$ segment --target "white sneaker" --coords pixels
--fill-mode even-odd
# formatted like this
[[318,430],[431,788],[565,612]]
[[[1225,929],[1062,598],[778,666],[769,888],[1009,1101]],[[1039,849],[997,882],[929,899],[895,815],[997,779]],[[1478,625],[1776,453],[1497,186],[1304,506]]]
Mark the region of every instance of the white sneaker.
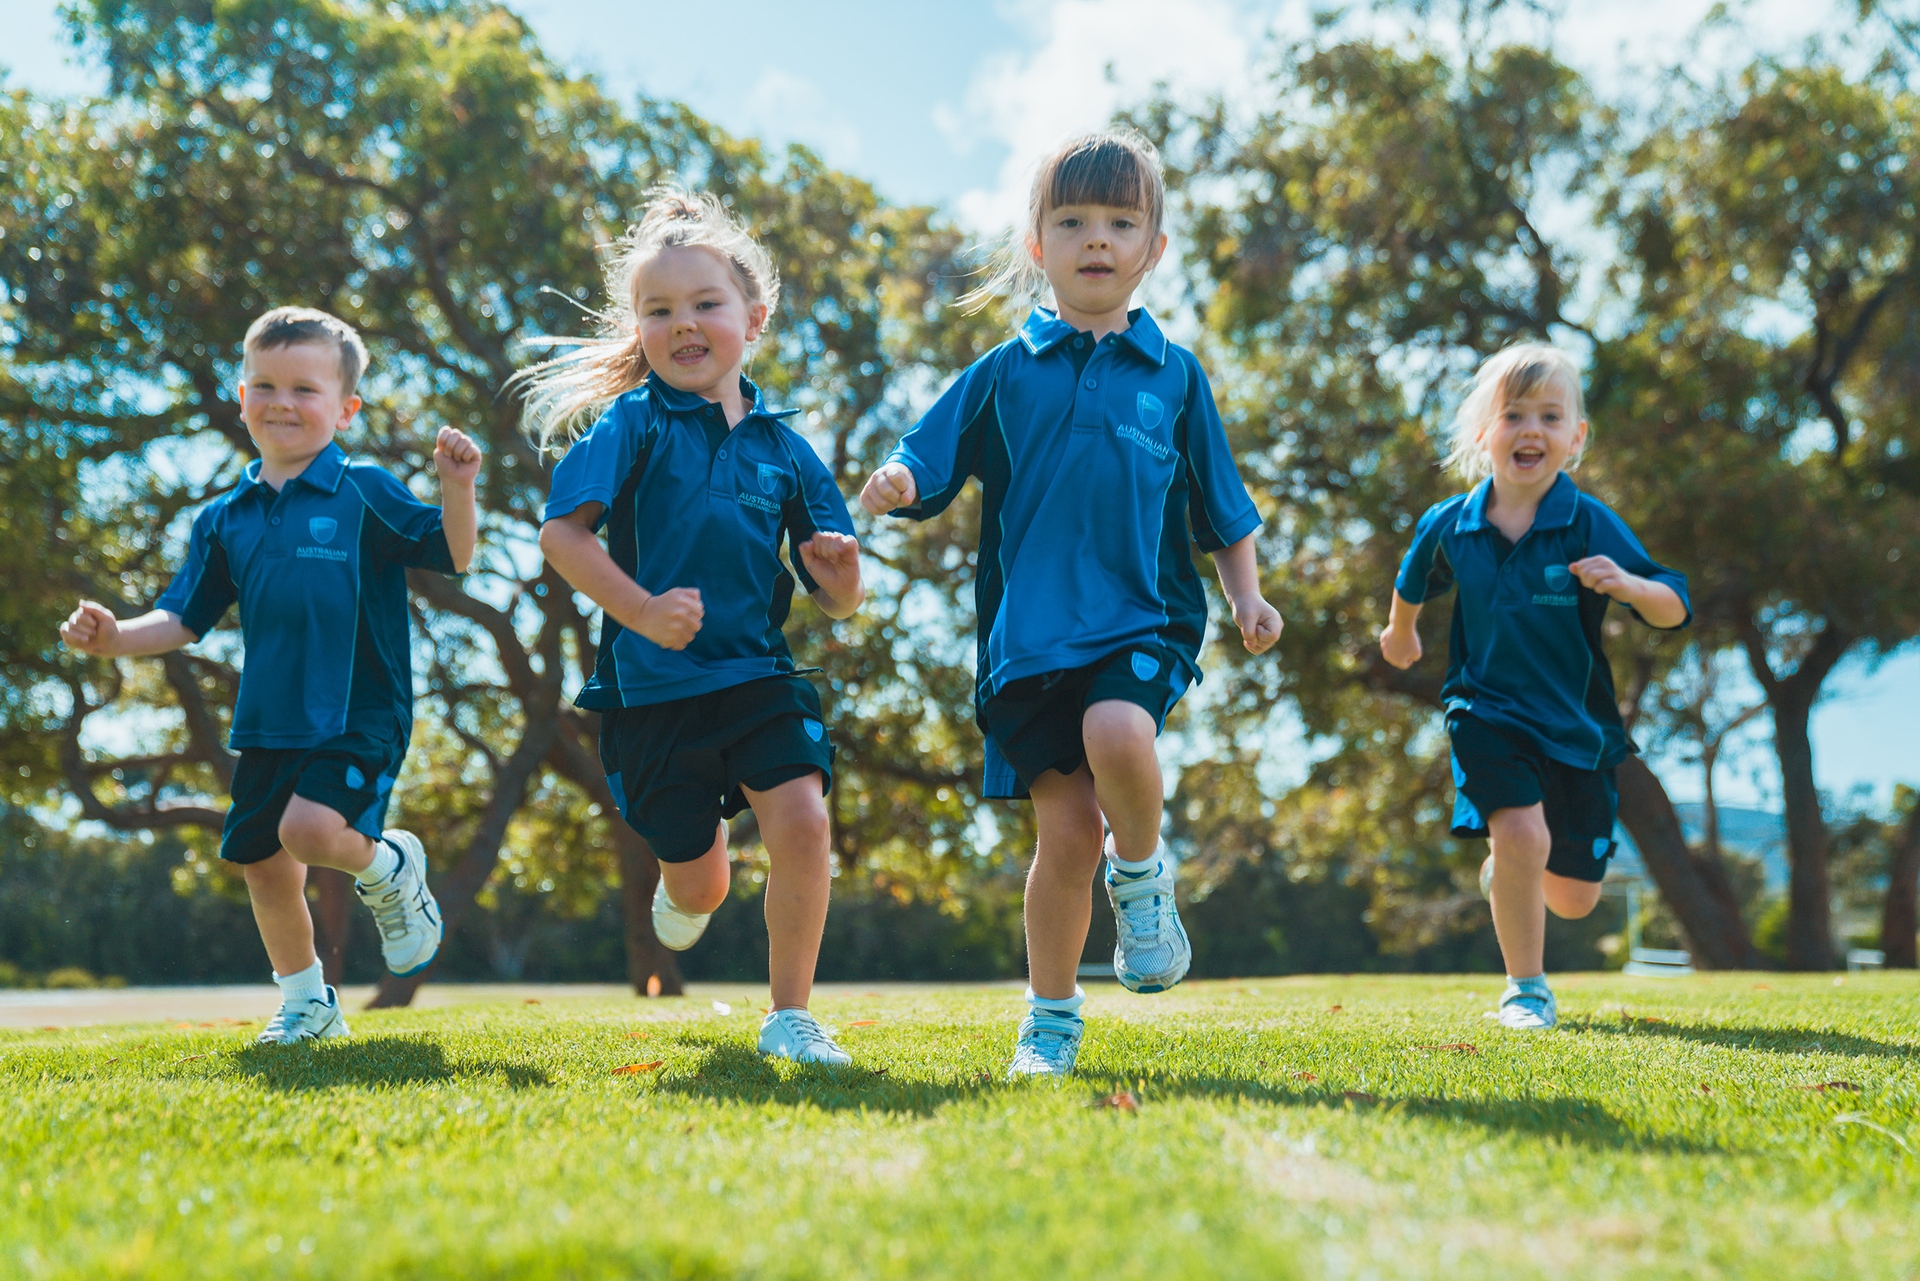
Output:
[[1175,905],[1173,865],[1163,841],[1156,847],[1157,871],[1133,879],[1118,872],[1111,860],[1113,845],[1110,833],[1106,845],[1106,890],[1116,918],[1115,974],[1123,986],[1136,993],[1163,992],[1180,982],[1191,966],[1191,947]]
[[799,1008],[788,1008],[770,1012],[761,1024],[757,1048],[762,1055],[831,1066],[845,1066],[851,1063],[851,1057],[835,1043],[807,1010]]
[[385,880],[368,888],[355,879],[355,892],[372,911],[382,937],[382,951],[388,970],[402,978],[422,971],[432,964],[442,940],[443,925],[439,909],[427,883],[425,850],[418,838],[402,829],[388,829],[381,837],[400,857],[400,866]]
[[256,1040],[257,1044],[290,1044],[300,1041],[348,1036],[349,1029],[341,1011],[335,989],[328,985],[324,990],[324,999],[314,999],[298,1002],[283,1001]]
[[683,951],[691,947],[702,935],[710,920],[711,913],[695,914],[681,911],[670,901],[663,878],[657,884],[652,903],[652,919],[655,935],[664,947],[677,951]]
[[1020,1024],[1013,1060],[1008,1070],[1009,1080],[1025,1077],[1065,1077],[1073,1071],[1084,1032],[1084,1020],[1079,1014],[1033,1007]]
[[1519,1030],[1544,1030],[1557,1027],[1557,1003],[1551,991],[1543,989],[1524,990],[1510,982],[1502,995],[1498,1020],[1503,1027]]

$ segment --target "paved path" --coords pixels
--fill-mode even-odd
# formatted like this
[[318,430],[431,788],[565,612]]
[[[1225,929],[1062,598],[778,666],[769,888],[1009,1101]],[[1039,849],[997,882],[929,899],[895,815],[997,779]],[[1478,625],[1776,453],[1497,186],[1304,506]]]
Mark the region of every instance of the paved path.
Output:
[[[278,1005],[277,992],[270,984],[55,990],[0,990],[0,1028],[50,1028],[155,1022],[203,1023],[265,1021]],[[432,1008],[466,1003],[632,997],[631,989],[621,984],[427,984],[416,994],[415,1007]],[[767,989],[762,985],[697,983],[688,985],[687,996],[702,1000],[723,1000],[737,1004],[764,1003]],[[917,991],[939,986],[979,987],[984,985],[876,984],[818,984],[815,990],[823,997]],[[349,1011],[363,1007],[375,990],[370,986],[349,986],[340,993]]]

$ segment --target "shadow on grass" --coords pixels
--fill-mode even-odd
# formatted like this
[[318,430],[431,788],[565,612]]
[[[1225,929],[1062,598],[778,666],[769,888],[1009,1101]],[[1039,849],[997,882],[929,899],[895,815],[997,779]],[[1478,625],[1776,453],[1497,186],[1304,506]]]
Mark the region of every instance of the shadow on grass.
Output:
[[805,1065],[778,1065],[744,1042],[705,1037],[681,1037],[680,1045],[707,1051],[698,1069],[691,1077],[674,1077],[659,1081],[654,1089],[663,1096],[792,1106],[806,1104],[827,1110],[861,1110],[928,1115],[951,1103],[976,1098],[993,1090],[999,1080],[985,1073],[953,1081],[895,1078],[857,1064],[841,1068]]
[[1890,1043],[1829,1030],[1789,1027],[1702,1026],[1663,1020],[1603,1018],[1581,1019],[1561,1019],[1562,1026],[1585,1033],[1675,1039],[1736,1050],[1786,1054],[1821,1053],[1920,1061],[1920,1046]]
[[424,1036],[358,1037],[300,1043],[288,1046],[250,1046],[231,1057],[232,1068],[271,1089],[286,1091],[312,1090],[348,1086],[395,1086],[461,1079],[496,1078],[515,1089],[542,1087],[551,1083],[545,1070],[509,1062],[490,1060],[448,1060],[440,1044]]

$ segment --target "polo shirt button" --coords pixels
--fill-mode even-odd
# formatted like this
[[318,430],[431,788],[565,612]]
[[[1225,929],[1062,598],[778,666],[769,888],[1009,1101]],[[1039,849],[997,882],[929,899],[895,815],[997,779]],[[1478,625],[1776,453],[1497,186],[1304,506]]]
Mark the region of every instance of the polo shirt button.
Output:
[[1097,379],[1091,378],[1087,378],[1084,383],[1085,388],[1091,390],[1097,388],[1098,384]]
[[727,458],[727,452],[725,449],[721,449],[718,453],[718,457],[723,460]]
[[271,520],[271,524],[277,526],[281,524],[281,518],[277,517],[273,517]]

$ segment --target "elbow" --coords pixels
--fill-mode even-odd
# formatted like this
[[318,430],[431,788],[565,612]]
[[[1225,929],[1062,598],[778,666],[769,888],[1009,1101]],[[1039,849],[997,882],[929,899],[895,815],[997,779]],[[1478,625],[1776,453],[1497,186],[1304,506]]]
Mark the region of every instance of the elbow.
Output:
[[557,520],[547,520],[541,525],[537,542],[543,557],[551,563],[555,560],[556,554],[563,546],[565,535],[562,522]]

